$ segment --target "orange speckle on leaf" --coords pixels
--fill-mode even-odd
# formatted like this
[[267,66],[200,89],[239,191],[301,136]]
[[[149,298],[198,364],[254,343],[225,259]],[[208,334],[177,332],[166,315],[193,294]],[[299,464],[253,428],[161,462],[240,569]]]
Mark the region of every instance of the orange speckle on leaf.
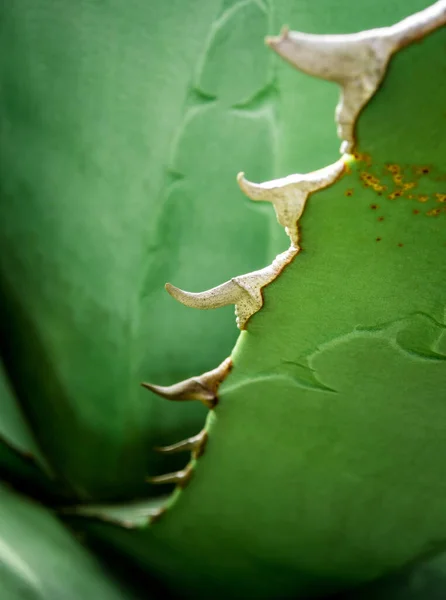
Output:
[[392,164],[388,163],[387,165],[386,163],[386,169],[391,173],[397,175],[395,174],[399,174],[401,169],[399,165],[397,164]]
[[370,166],[372,161],[371,162],[371,157],[369,154],[365,153],[363,153],[355,152],[353,156],[358,161],[363,162],[368,166]]
[[413,169],[416,174],[421,176],[430,173],[431,169],[431,167],[427,165],[421,165],[413,167]]
[[437,209],[433,209],[427,212],[426,213],[427,216],[437,216],[441,213],[441,209],[439,208],[435,208]]

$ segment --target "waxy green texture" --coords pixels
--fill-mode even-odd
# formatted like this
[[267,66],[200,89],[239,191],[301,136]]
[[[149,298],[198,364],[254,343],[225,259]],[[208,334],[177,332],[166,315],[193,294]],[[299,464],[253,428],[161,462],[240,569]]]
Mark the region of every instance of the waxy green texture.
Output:
[[[344,0],[334,9],[328,0],[315,3],[268,0],[152,3],[85,0],[10,2],[1,9],[4,28],[2,160],[6,168],[0,186],[0,268],[3,370],[1,383],[0,466],[5,479],[57,510],[59,517],[130,567],[136,567],[148,578],[140,597],[156,596],[152,576],[175,597],[301,598],[349,589],[438,555],[417,570],[429,598],[444,592],[445,495],[446,309],[445,28],[436,22],[436,31],[395,53],[354,126],[337,128],[352,155],[339,156],[333,112],[339,97],[336,86],[283,65],[261,41],[284,23],[309,33],[345,34],[391,25],[430,2],[378,2],[364,10]],[[59,537],[77,560],[76,579],[65,582],[69,594],[133,598],[132,574],[122,590],[48,514],[4,488],[8,517],[0,522],[0,549],[8,549],[0,569],[14,600],[24,589],[31,599],[52,599],[34,583],[54,570],[53,540]],[[236,332],[232,310],[194,311],[173,302],[162,288],[166,280],[194,293],[230,281],[252,297],[236,301],[240,335],[226,363]],[[346,598],[420,599],[417,574],[398,577],[348,592]],[[290,173],[311,173],[327,165],[340,165],[330,180],[289,202],[282,185]],[[35,562],[24,551],[46,519],[50,531]],[[247,175],[238,181],[249,198],[273,201],[274,207],[242,198],[234,178],[241,168]],[[290,258],[271,277],[268,265],[280,251]],[[151,393],[160,392],[169,399],[199,399],[204,403],[168,403]],[[281,55],[286,35],[269,44]],[[214,381],[205,372],[223,364]],[[260,286],[255,270],[267,268]],[[191,298],[170,286],[173,297]],[[292,32],[289,40],[310,40]],[[23,528],[23,514],[34,515]],[[147,380],[150,393],[137,386]]]

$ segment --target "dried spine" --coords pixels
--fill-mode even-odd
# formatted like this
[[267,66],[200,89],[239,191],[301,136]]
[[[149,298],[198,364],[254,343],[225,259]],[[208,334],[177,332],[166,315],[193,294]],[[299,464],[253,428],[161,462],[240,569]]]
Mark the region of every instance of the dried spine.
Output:
[[[215,407],[218,401],[218,389],[221,383],[226,377],[232,367],[232,361],[229,356],[218,367],[199,376],[190,378],[172,386],[165,387],[146,383],[141,384],[146,388],[166,399],[176,401],[198,400],[211,410]],[[186,486],[192,476],[195,460],[201,456],[205,448],[208,434],[206,427],[196,435],[171,445],[154,448],[158,452],[169,454],[186,451],[191,453],[191,459],[184,469],[175,472],[157,476],[148,477],[147,482],[154,484],[175,484],[180,487]]]
[[189,481],[192,475],[193,471],[193,463],[192,461],[187,464],[185,468],[179,471],[174,472],[157,476],[148,477],[147,482],[157,485],[158,484],[175,484],[181,487],[185,486]]
[[237,326],[242,330],[246,328],[246,324],[249,318],[259,310],[263,305],[262,289],[274,280],[291,261],[298,252],[298,248],[291,246],[288,250],[276,257],[272,264],[258,271],[235,277],[221,285],[201,293],[192,293],[184,291],[170,284],[166,284],[166,290],[177,300],[188,307],[203,309],[213,309],[232,304],[236,305],[235,309]]
[[307,174],[296,174],[259,184],[253,183],[245,179],[244,173],[239,173],[237,180],[242,191],[251,199],[255,201],[269,201],[273,203],[279,224],[283,226],[293,245],[297,248],[299,239],[298,222],[304,210],[306,202],[310,194],[332,184],[344,170],[345,163],[342,159],[327,167]]
[[207,432],[205,428],[196,435],[174,444],[167,446],[159,447],[155,448],[156,451],[162,453],[167,454],[171,454],[180,452],[187,451],[191,452],[193,458],[197,458],[203,453],[207,440]]
[[341,87],[341,96],[335,112],[338,135],[342,141],[341,152],[352,153],[355,146],[355,129],[356,121],[361,111],[378,89],[385,75],[388,64],[393,54],[400,49],[433,31],[446,23],[446,0],[440,0],[428,8],[405,19],[389,27],[375,29],[353,34],[333,35],[317,35],[290,31],[284,27],[280,36],[266,38],[267,44],[281,56],[298,69],[308,74],[338,83]]
[[282,271],[294,258],[300,250],[299,245],[298,221],[303,212],[306,201],[310,194],[331,185],[343,172],[345,163],[343,158],[333,164],[308,174],[298,174],[259,184],[252,183],[245,179],[243,173],[239,173],[237,180],[243,192],[251,199],[269,201],[273,203],[279,223],[283,226],[291,241],[289,249],[276,257],[272,264],[258,271],[235,277],[221,285],[201,293],[186,292],[167,282],[166,289],[175,299],[189,307],[203,309],[212,309],[234,304],[235,308],[237,326],[243,330],[251,316],[260,310],[263,305],[263,288],[275,280]]
[[171,386],[160,386],[149,383],[142,383],[141,385],[160,396],[169,400],[180,401],[199,400],[208,408],[213,408],[217,401],[217,391],[220,384],[226,377],[232,366],[232,360],[228,357],[216,368],[201,375],[187,379]]

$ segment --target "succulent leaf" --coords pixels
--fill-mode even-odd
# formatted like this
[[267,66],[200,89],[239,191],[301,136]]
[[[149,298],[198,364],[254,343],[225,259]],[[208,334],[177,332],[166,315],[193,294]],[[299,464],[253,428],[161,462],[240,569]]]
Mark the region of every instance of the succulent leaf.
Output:
[[[353,9],[350,0],[313,2],[288,0],[203,0],[156,2],[13,0],[0,9],[3,26],[1,153],[6,167],[0,185],[0,267],[1,351],[7,373],[0,372],[0,472],[15,484],[34,486],[60,517],[145,573],[152,598],[151,576],[163,581],[175,597],[305,598],[340,591],[339,600],[444,598],[445,583],[443,552],[446,539],[445,499],[446,400],[445,81],[446,0],[396,0]],[[136,598],[126,585],[122,588],[46,510],[2,486],[0,513],[0,586],[7,599]],[[167,279],[208,292],[190,293],[167,283],[167,291],[184,305],[207,309],[235,304],[240,335],[231,355],[217,367],[235,340],[229,311],[189,311],[168,299],[160,283]],[[312,33],[287,31],[267,44],[304,73],[284,67],[261,43],[262,36],[285,22]],[[261,184],[237,176],[241,189],[250,199],[272,202],[280,229],[270,207],[239,200],[232,178],[241,166]],[[343,155],[336,163],[333,86],[325,80],[341,85],[341,97],[335,114]],[[175,486],[171,494],[157,496],[151,483]],[[146,397],[136,383],[144,377],[166,385],[144,383]],[[30,451],[36,459],[30,467],[22,459]],[[55,478],[49,484],[38,463]],[[383,577],[371,586],[355,586]]]
[[[111,572],[104,569],[96,559],[91,556],[49,511],[11,491],[5,486],[1,484],[0,523],[0,576],[2,600],[61,600],[79,600],[79,598],[100,598],[104,600],[136,600],[137,596],[131,591],[115,581]],[[145,598],[151,598],[150,593],[146,590]]]
[[[438,84],[444,65],[444,28],[397,53],[379,91],[361,114],[358,126],[358,147],[346,173],[331,186],[311,196],[300,222],[302,252],[265,291],[265,304],[240,336],[232,355],[234,367],[220,389],[204,455],[197,460],[194,477],[187,489],[177,494],[163,517],[147,529],[129,532],[99,527],[96,532],[159,574],[177,594],[186,589],[198,597],[226,597],[236,589],[240,597],[306,597],[335,591],[378,577],[426,556],[446,540],[445,495],[446,409],[444,391],[446,384],[445,323],[446,269],[442,199],[444,180],[444,79]],[[422,94],[438,89],[428,111],[420,111],[417,95],[409,93],[414,81],[428,83]],[[405,97],[405,114],[393,98]],[[394,127],[400,138],[380,132]],[[193,532],[193,543],[182,532]]]

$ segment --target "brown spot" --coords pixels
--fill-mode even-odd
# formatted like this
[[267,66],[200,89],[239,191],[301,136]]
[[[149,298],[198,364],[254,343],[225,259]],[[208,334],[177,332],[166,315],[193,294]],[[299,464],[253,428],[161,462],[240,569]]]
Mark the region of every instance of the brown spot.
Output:
[[392,164],[388,163],[385,166],[388,171],[393,174],[398,174],[400,171],[400,166],[396,164]]
[[371,204],[370,207],[372,210],[375,210],[379,208],[380,207],[376,204]]
[[377,237],[376,240],[378,242],[379,242],[383,239],[381,237]]
[[383,216],[379,216],[377,220],[380,222],[384,221],[384,217]]
[[445,203],[446,201],[446,194],[444,194],[436,193],[435,196],[436,197],[438,202]]
[[354,192],[355,191],[351,188],[345,191],[345,195],[348,196],[352,196]]
[[359,161],[366,163],[367,166],[370,166],[372,161],[370,155],[366,153],[363,153],[355,152],[353,155],[356,160]]
[[398,243],[398,247],[403,247],[403,244],[402,243]]
[[420,165],[414,167],[414,172],[418,175],[425,175],[431,172],[431,167],[428,165]]
[[427,217],[428,216],[437,216],[441,213],[441,209],[440,208],[436,208],[426,212]]
[[420,213],[421,212],[417,209],[413,209],[412,213],[413,211],[413,215],[414,214],[416,215]]

